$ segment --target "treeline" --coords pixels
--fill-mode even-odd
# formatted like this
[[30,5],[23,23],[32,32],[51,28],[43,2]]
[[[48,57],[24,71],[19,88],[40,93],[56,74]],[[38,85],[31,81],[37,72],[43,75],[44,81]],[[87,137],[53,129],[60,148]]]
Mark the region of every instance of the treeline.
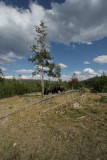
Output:
[[107,77],[105,73],[103,71],[103,74],[99,77],[97,76],[93,78],[86,80],[82,81],[78,81],[78,79],[76,75],[75,74],[74,72],[73,76],[69,82],[68,82],[71,88],[76,89],[84,90],[84,92],[86,88],[90,89],[91,92],[96,93],[107,93]]
[[4,98],[13,96],[18,95],[22,95],[28,93],[34,92],[41,91],[41,86],[40,81],[38,81],[34,83],[26,83],[22,81],[17,80],[14,78],[11,80],[5,80],[4,78],[4,81],[0,81],[0,98]]
[[85,87],[92,89],[91,90],[91,92],[98,93],[96,92],[101,93],[107,93],[107,77],[105,73],[104,73],[99,77],[97,76],[91,79],[84,81],[85,85]]
[[[83,81],[78,81],[77,77],[75,78],[74,76],[69,82],[65,81],[55,81],[57,82],[51,81],[45,81],[44,85],[46,89],[47,88],[51,88],[50,89],[54,87],[55,86],[60,85],[64,87],[66,92],[66,90],[75,89],[79,89],[79,90],[84,92],[86,88],[90,89],[90,91],[96,93],[98,92],[103,93],[107,93],[107,77],[104,73],[100,76],[102,77],[97,77],[97,76],[91,79],[90,79]],[[17,80],[14,78],[10,80],[7,80],[1,77],[0,78],[0,98],[4,98],[13,96],[18,95],[22,95],[28,93],[36,92],[40,92],[42,89],[41,85],[41,81],[31,80]]]
[[[1,78],[0,81],[0,99],[3,98],[11,97],[17,95],[22,95],[28,93],[37,92],[41,92],[42,88],[41,85],[41,81],[39,80],[18,80],[14,78],[9,80]],[[52,88],[57,85],[63,85],[65,89],[66,90],[70,89],[70,85],[69,87],[68,82],[65,81],[65,82],[60,81],[60,82],[45,81],[44,83],[44,87],[47,88]]]

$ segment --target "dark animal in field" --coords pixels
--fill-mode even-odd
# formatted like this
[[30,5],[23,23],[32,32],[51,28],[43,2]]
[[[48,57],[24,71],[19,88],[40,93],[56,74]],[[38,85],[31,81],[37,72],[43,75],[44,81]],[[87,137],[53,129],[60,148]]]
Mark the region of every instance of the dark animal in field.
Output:
[[64,87],[59,85],[55,86],[52,90],[52,93],[58,93],[59,90],[61,93],[64,91]]
[[52,88],[53,89],[47,88],[45,89],[44,94],[47,95],[50,93],[58,93],[59,90],[61,93],[64,91],[64,87],[59,85],[57,85]]
[[44,94],[47,95],[50,93],[52,93],[52,90],[48,88],[47,87],[44,91]]

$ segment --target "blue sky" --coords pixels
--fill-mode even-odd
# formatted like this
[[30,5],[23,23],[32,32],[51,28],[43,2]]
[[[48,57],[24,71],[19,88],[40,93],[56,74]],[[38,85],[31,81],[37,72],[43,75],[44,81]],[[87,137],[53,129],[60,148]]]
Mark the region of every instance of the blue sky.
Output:
[[[33,1],[25,0],[1,0],[0,3],[0,65],[6,78],[11,78],[13,75],[17,78],[20,73],[23,78],[32,78],[32,73],[35,69],[35,65],[28,61],[28,58],[32,56],[30,52],[30,45],[35,44],[34,38],[35,30],[35,26],[39,25],[41,20],[43,20],[47,26],[48,38],[48,42],[51,46],[50,53],[53,58],[54,56],[54,62],[60,65],[62,69],[62,80],[69,80],[73,73],[75,72],[80,80],[87,79],[98,75],[100,76],[103,70],[107,75],[107,16],[107,0],[37,0],[31,0]],[[33,79],[39,79],[39,75],[38,75]],[[48,78],[45,76],[46,80]]]

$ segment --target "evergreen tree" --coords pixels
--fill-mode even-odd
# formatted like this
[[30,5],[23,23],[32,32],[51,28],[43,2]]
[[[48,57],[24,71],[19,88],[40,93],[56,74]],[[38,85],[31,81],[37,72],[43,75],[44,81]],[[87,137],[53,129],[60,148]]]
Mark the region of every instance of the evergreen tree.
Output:
[[36,44],[32,46],[31,47],[32,52],[36,54],[31,58],[28,60],[34,63],[36,67],[36,71],[32,74],[35,75],[39,73],[40,74],[42,89],[42,99],[44,96],[44,74],[47,73],[48,73],[49,76],[55,76],[55,74],[53,72],[54,66],[55,66],[53,62],[51,65],[50,61],[54,59],[52,58],[51,57],[49,52],[49,48],[50,48],[46,43],[46,38],[47,34],[46,31],[47,25],[46,27],[43,21],[41,21],[40,26],[36,28],[37,37],[35,38],[36,42]]
[[99,93],[103,92],[107,92],[107,77],[105,73],[103,72],[101,76],[101,77],[96,76],[93,82],[92,87],[92,92],[97,92],[95,93],[99,92]]
[[70,86],[71,84],[72,88],[72,89],[77,88],[78,83],[78,79],[76,73],[73,73],[73,75],[70,81],[68,82]]
[[4,81],[4,76],[2,70],[2,68],[0,68],[0,83],[2,83],[3,85]]
[[55,73],[56,77],[58,80],[58,82],[60,82],[61,72],[61,67],[58,65],[56,65],[55,68]]

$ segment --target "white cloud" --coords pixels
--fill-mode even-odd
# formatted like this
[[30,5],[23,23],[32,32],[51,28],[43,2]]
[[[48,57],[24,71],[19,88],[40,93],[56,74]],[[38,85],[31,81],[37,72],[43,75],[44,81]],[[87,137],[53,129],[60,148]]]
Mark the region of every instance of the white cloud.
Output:
[[107,73],[107,70],[98,70],[99,73],[104,73],[102,72]]
[[6,55],[1,55],[0,58],[0,64],[6,64],[4,63],[9,64],[15,63],[15,59],[22,59],[23,57],[15,55],[13,52],[9,52],[11,53],[7,53]]
[[[38,65],[36,65],[35,68],[38,69],[42,70],[42,66]],[[43,67],[43,68],[44,71],[48,71],[50,69],[47,67]]]
[[6,64],[4,63],[9,64],[15,63],[15,60],[8,56],[8,54],[6,55],[1,55],[0,58],[0,64]]
[[48,37],[49,41],[59,42],[65,44],[69,44],[72,42],[76,42],[90,44],[92,43],[92,41],[98,40],[103,38],[107,36],[107,30],[106,32],[107,24],[107,0],[65,0],[64,4],[52,3],[52,6],[50,10],[45,9],[41,6],[36,3],[32,3],[29,5],[29,9],[21,9],[13,7],[9,5],[8,6],[0,0],[0,56],[0,62],[1,64],[6,63],[10,63],[14,62],[11,58],[7,59],[7,57],[6,57],[8,53],[13,52],[16,57],[16,58],[20,57],[24,57],[25,53],[29,53],[30,49],[30,44],[31,46],[34,42],[34,36],[35,30],[34,26],[38,26],[40,22],[40,20],[44,20],[48,28]]
[[49,28],[51,28],[49,35],[51,39],[52,40],[58,42],[65,43],[63,44],[68,44],[71,42],[77,42],[89,44],[89,45],[92,44],[92,41],[101,39],[101,37],[104,38],[107,34],[106,30],[107,26],[107,21],[106,17],[107,13],[106,6],[107,8],[107,1],[105,0],[97,0],[96,4],[95,1],[96,0],[65,0],[65,3],[61,4],[55,3],[52,4],[52,11],[49,16],[48,14],[48,24]]
[[86,43],[89,45],[91,45],[93,43],[89,41],[89,42]]
[[86,61],[84,61],[84,64],[90,64],[90,62]]
[[[67,80],[65,81],[69,81],[72,77],[73,73],[76,73],[78,79],[81,80],[85,80],[96,76],[96,75],[100,76],[102,74],[98,74],[103,72],[101,71],[103,70],[99,70],[99,72],[100,73],[96,73],[93,69],[89,68],[85,68],[82,72],[78,71],[74,71],[72,74],[72,75],[68,76],[70,75],[61,75],[61,79],[64,81]],[[22,74],[21,78],[24,79],[40,79],[40,75],[38,73],[36,76],[32,77],[32,75],[24,75]],[[5,76],[5,78],[10,79],[14,78],[12,77],[14,76],[10,76],[9,74],[9,76]],[[51,77],[50,79],[53,81],[56,81],[58,79],[54,78]],[[44,78],[45,80],[49,80],[49,77],[45,76]],[[18,78],[18,76],[15,77],[17,80]],[[103,71],[107,72],[106,70]],[[27,73],[26,71],[25,73]]]
[[62,69],[69,67],[68,66],[64,64],[60,63],[61,64],[58,64],[61,68]]
[[22,56],[18,56],[16,55],[12,52],[11,52],[7,54],[7,57],[10,58],[23,59],[23,57]]
[[[30,45],[33,43],[34,39],[34,34],[35,30],[34,26],[37,25],[35,26],[39,25],[41,19],[45,19],[43,17],[45,11],[44,10],[42,7],[34,3],[30,4],[30,10],[28,9],[23,9],[15,8],[9,5],[8,7],[5,3],[4,4],[1,0],[0,5],[0,44],[0,62],[2,63],[10,63],[14,62],[14,61],[10,59],[9,60],[5,59],[7,58],[7,54],[13,52],[15,56],[15,58],[22,57],[24,56],[24,54],[29,52],[30,50]],[[3,57],[1,60],[1,56]],[[3,62],[2,61],[3,59]]]
[[30,73],[34,72],[34,70],[28,69],[29,70],[23,69],[19,70],[16,70],[17,73]]
[[66,75],[62,75],[61,78],[63,81],[69,81],[71,77],[71,76]]
[[[40,75],[35,75],[37,76],[32,77],[32,75],[21,75],[21,79],[40,79]],[[6,79],[13,79],[13,76],[5,76]],[[19,77],[15,76],[16,79],[19,79],[17,78]]]
[[74,44],[72,45],[72,49],[75,49],[76,48]]
[[100,74],[95,72],[93,69],[89,68],[85,68],[82,72],[78,71],[74,71],[73,73],[77,73],[76,74],[79,80],[85,80],[96,76],[96,75],[100,76]]
[[40,79],[40,75],[35,75],[37,76],[32,77],[32,75],[26,76],[28,75],[22,75],[21,78],[24,79]]
[[99,56],[93,59],[93,61],[101,64],[107,63],[107,55],[102,55],[100,56]]
[[5,76],[6,79],[13,79],[13,76]]
[[[30,75],[21,75],[21,79],[29,79],[40,80],[40,75],[38,74],[34,76]],[[13,76],[12,76],[8,75],[10,76],[5,76],[6,79],[13,79]],[[58,79],[51,77],[50,76],[50,80],[55,81]],[[45,76],[44,79],[45,80],[49,80],[49,77]],[[17,79],[19,79],[19,77],[17,76],[14,77]]]
[[79,71],[75,71],[73,72],[77,75],[80,75],[82,73]]
[[7,69],[3,67],[0,67],[2,70],[2,71],[6,71]]
[[78,71],[76,71],[72,72],[72,75],[71,76],[67,75],[62,75],[61,78],[64,82],[64,80],[68,81],[72,78],[73,73],[76,73],[77,77],[80,81],[83,80],[85,80],[96,76],[96,75],[100,76],[100,74],[95,72],[93,69],[89,68],[85,68],[82,72]]
[[87,68],[83,70],[84,73],[91,74],[95,75],[96,73],[93,69],[89,68]]

